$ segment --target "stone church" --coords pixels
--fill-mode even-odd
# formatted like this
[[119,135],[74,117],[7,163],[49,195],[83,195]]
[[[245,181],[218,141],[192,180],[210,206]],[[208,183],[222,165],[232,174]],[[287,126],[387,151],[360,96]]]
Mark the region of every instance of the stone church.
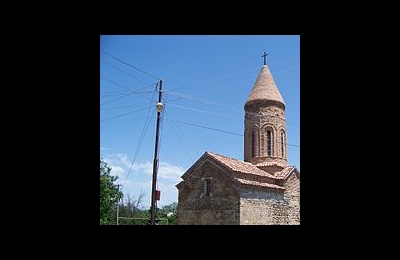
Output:
[[178,225],[300,225],[300,173],[296,167],[288,165],[287,158],[285,103],[266,64],[266,54],[264,53],[264,63],[244,107],[245,114],[244,121],[244,161],[207,151],[181,176],[183,180],[176,185],[178,192]]

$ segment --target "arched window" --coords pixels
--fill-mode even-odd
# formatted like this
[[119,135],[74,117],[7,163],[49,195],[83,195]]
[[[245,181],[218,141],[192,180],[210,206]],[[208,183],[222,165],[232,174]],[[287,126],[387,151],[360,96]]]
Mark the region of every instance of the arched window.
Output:
[[256,136],[254,130],[252,133],[252,157],[255,157],[256,153],[255,155],[256,147]]
[[281,154],[282,158],[285,158],[284,149],[285,146],[284,139],[285,141],[284,137],[284,133],[285,132],[281,131]]
[[272,155],[272,134],[270,130],[267,130],[266,141],[266,145],[267,155],[270,156]]
[[204,181],[204,195],[206,196],[210,196],[211,194],[211,179],[209,178],[205,178]]

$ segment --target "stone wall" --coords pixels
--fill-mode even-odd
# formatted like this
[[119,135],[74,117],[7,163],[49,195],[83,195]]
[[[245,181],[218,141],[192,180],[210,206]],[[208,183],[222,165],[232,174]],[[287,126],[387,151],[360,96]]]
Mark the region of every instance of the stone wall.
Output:
[[[239,189],[234,185],[225,171],[225,169],[221,169],[211,162],[207,160],[186,179],[184,181],[180,187],[178,195],[178,205],[177,209],[178,215],[178,225],[239,225]],[[204,195],[204,182],[205,177],[210,179],[211,192],[210,196]]]
[[285,200],[282,192],[273,190],[269,191],[242,189],[240,193],[241,193],[240,204],[240,225],[271,225],[288,224],[289,222],[286,210],[287,204]]
[[300,223],[300,181],[298,177],[294,174],[292,174],[287,180],[284,185],[285,189],[286,189],[285,194],[285,200],[287,203],[287,212],[289,224],[294,225],[299,225]]

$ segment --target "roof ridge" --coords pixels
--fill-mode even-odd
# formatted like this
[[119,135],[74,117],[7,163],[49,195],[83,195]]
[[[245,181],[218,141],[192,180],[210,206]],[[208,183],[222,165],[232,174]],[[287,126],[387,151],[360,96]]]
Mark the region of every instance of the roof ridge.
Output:
[[239,172],[245,174],[250,174],[264,177],[272,179],[277,179],[275,176],[264,170],[259,168],[255,165],[249,162],[242,161],[235,158],[225,156],[207,151],[206,153],[210,155],[213,158],[227,167],[231,170],[237,172]]

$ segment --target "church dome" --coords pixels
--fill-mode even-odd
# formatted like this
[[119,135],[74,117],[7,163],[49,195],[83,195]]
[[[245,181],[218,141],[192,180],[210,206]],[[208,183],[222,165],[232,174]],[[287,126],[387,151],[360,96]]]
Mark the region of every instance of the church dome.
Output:
[[263,101],[274,101],[280,103],[284,106],[285,104],[283,99],[278,89],[271,73],[267,65],[263,65],[263,66],[259,74],[252,90],[245,104],[245,109],[249,106],[254,103],[263,103]]

